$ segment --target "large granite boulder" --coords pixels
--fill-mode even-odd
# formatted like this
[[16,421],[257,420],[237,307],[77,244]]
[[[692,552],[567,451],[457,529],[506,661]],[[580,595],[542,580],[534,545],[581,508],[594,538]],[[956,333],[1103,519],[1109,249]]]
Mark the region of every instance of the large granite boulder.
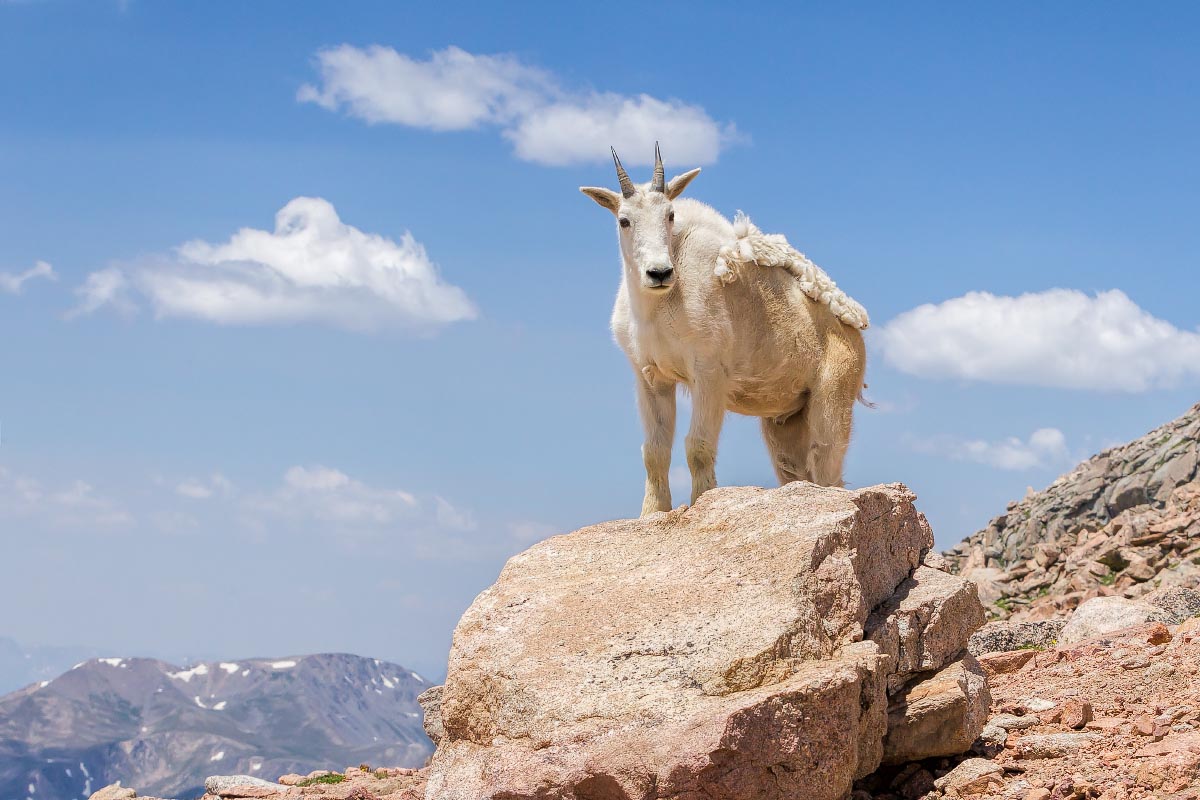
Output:
[[1058,642],[1062,646],[1072,645],[1085,640],[1148,622],[1173,622],[1169,613],[1147,602],[1130,600],[1118,595],[1092,598],[1079,606],[1062,629]]
[[426,697],[427,727],[440,735],[429,771],[427,800],[554,798],[573,800],[677,798],[840,798],[882,762],[889,724],[908,726],[895,743],[922,726],[943,725],[953,731],[928,755],[947,755],[969,747],[986,717],[986,683],[962,656],[968,637],[984,618],[978,599],[964,580],[920,565],[934,539],[909,490],[898,484],[853,491],[796,483],[778,489],[726,488],[708,492],[693,506],[640,519],[609,522],[546,540],[510,560],[495,584],[479,596],[456,628],[446,683],[438,698]]

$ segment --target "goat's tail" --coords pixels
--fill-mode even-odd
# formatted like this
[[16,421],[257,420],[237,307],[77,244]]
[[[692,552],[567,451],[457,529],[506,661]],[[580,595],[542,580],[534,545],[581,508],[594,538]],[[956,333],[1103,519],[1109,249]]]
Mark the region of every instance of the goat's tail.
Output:
[[864,383],[857,395],[857,400],[865,406],[872,409],[876,408],[877,404],[866,399],[864,394],[866,389],[868,388],[868,384]]

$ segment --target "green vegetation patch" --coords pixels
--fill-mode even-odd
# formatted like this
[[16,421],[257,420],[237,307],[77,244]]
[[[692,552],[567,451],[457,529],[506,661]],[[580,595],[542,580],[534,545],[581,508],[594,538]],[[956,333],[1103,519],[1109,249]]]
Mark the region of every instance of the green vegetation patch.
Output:
[[347,780],[345,774],[335,773],[319,776],[315,778],[307,778],[295,784],[302,787],[320,784],[337,784]]

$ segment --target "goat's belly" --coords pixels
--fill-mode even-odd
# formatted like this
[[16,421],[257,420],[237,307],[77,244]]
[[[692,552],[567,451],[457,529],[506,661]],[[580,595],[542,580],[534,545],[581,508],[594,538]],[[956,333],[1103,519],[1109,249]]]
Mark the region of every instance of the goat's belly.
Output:
[[784,395],[768,392],[740,392],[731,394],[727,404],[727,409],[735,413],[758,417],[785,417],[796,413],[804,408],[805,395],[794,393]]

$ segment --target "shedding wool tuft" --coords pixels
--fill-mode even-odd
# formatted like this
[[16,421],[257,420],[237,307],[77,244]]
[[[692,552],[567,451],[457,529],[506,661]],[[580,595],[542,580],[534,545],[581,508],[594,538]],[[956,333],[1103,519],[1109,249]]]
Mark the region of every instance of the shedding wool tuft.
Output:
[[861,329],[869,328],[869,319],[866,309],[840,289],[827,273],[790,245],[782,234],[763,234],[740,209],[736,214],[733,224],[735,239],[720,248],[714,273],[723,283],[730,283],[737,279],[737,271],[731,267],[754,265],[760,267],[777,267],[785,269],[798,279],[803,292],[814,301],[824,303],[842,323]]

